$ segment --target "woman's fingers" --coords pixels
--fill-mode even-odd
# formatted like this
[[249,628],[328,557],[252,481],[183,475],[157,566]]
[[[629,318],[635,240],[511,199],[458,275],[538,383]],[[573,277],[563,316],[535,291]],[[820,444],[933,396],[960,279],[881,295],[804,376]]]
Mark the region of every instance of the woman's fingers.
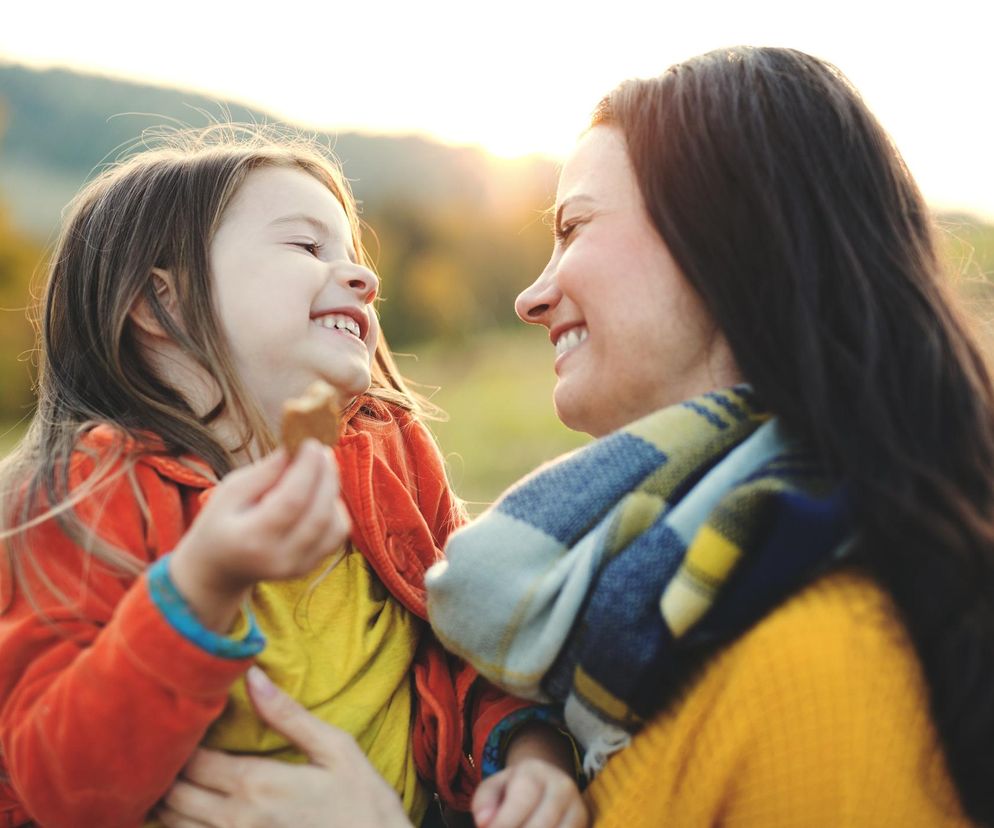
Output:
[[156,819],[168,828],[221,828],[210,823],[203,822],[176,812],[167,806],[164,806],[155,811],[154,815]]
[[186,828],[196,826],[209,826],[220,825],[226,802],[226,796],[213,790],[180,780],[175,783],[165,797],[157,815],[170,828]]
[[[246,774],[243,764],[238,756],[230,755],[223,752],[200,748],[187,763],[182,772],[182,778],[194,783],[199,787],[212,790],[215,794],[224,795],[234,792],[240,785],[244,787]],[[259,759],[255,764],[272,761]],[[265,773],[263,768],[259,773]]]
[[246,682],[250,697],[261,719],[296,745],[318,766],[333,769],[337,764],[352,761],[355,755],[363,758],[350,735],[317,719],[304,708],[273,684],[260,668],[252,666],[246,675]]

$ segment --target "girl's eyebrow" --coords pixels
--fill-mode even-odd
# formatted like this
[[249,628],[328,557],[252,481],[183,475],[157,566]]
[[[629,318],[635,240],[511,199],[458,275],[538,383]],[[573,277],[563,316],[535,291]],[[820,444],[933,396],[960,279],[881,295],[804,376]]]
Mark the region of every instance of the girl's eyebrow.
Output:
[[332,235],[330,228],[326,223],[310,215],[301,213],[297,213],[278,218],[270,222],[270,226],[279,226],[303,222],[309,225],[319,234],[328,237]]

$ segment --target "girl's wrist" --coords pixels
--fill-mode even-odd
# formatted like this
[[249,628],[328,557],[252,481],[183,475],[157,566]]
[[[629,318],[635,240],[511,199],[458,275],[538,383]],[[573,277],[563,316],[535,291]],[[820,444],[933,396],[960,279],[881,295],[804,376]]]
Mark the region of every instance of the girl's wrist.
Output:
[[189,556],[182,553],[181,549],[177,549],[169,558],[169,575],[173,583],[201,624],[212,631],[224,634],[230,630],[239,616],[241,607],[251,592],[252,584],[235,584],[213,583]]
[[569,740],[556,728],[544,722],[531,722],[520,727],[509,739],[505,763],[509,767],[527,759],[541,759],[573,776],[574,765],[573,748]]

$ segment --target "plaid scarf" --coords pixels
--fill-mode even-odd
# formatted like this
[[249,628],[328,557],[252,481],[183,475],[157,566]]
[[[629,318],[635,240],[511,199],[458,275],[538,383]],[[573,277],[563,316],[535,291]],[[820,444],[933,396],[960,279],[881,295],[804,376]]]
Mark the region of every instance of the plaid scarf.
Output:
[[565,722],[585,749],[584,768],[591,775],[659,709],[665,698],[701,655],[739,634],[846,551],[850,528],[843,489],[828,479],[809,453],[759,407],[749,387],[737,386],[662,409],[541,468],[515,485],[482,516],[452,535],[446,549],[447,561],[432,567],[426,580],[430,621],[442,643],[508,692],[531,699],[564,703]]

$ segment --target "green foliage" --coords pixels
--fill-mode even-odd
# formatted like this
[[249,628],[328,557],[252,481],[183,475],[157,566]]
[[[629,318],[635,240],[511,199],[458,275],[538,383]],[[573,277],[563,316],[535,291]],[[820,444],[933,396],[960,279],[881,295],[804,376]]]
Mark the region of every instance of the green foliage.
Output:
[[33,346],[34,335],[26,314],[26,308],[30,301],[30,281],[41,259],[41,250],[13,227],[2,204],[0,204],[0,422],[20,418],[29,411],[32,403],[31,380],[28,357]]
[[550,252],[551,238],[538,210],[518,207],[504,217],[492,216],[479,207],[420,209],[416,206],[393,203],[371,211],[364,217],[375,231],[379,244],[378,269],[382,279],[383,302],[380,308],[384,329],[395,346],[433,338],[463,342],[488,329],[520,325],[513,312],[513,301],[518,291],[542,270]]

